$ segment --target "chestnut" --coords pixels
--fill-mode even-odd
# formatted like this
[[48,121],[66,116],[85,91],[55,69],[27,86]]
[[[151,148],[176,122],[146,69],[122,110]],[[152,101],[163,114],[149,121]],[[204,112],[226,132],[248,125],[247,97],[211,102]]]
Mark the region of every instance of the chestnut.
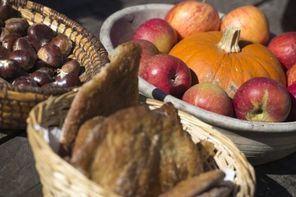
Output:
[[36,56],[35,54],[31,54],[29,51],[23,50],[21,50],[11,51],[8,58],[17,62],[21,68],[22,68],[27,71],[31,69],[33,67],[36,60]]
[[44,24],[34,24],[28,28],[28,37],[34,42],[39,42],[39,43],[41,47],[47,44],[56,34],[51,28]]
[[10,18],[15,17],[19,15],[19,13],[10,6],[12,5],[9,5],[8,1],[2,1],[2,5],[0,7],[0,20],[4,21]]
[[15,41],[15,42],[13,46],[13,51],[20,50],[25,50],[31,53],[31,54],[36,56],[36,52],[30,42],[27,37],[21,37],[19,38]]
[[55,71],[56,70],[50,67],[46,67],[44,66],[39,68],[35,71],[47,73],[49,76],[54,77],[56,73]]
[[26,35],[28,27],[29,27],[29,24],[26,19],[22,18],[11,18],[5,21],[5,28],[11,33],[15,33],[23,36]]
[[38,59],[35,63],[34,65],[34,69],[33,67],[34,71],[39,69],[40,68],[44,67],[48,67],[54,70],[52,66],[46,63],[41,60]]
[[10,33],[6,28],[2,27],[1,28],[0,41],[1,42],[2,42],[4,37]]
[[20,36],[19,34],[11,33],[12,34],[7,34],[7,35],[3,37],[2,42],[2,46],[9,50],[10,51],[11,51],[15,42]]
[[20,75],[21,74],[21,70],[17,63],[18,62],[16,62],[12,60],[7,60],[7,59],[5,60],[0,60],[0,77],[4,78],[5,80],[9,80],[14,78]]
[[70,73],[62,77],[59,75],[56,77],[54,83],[53,81],[53,85],[60,87],[68,88],[71,87],[78,86],[82,83],[81,82],[78,76],[73,74],[74,73]]
[[0,46],[0,59],[7,59],[7,58],[9,54],[9,50],[5,48],[1,45]]
[[50,73],[48,74],[53,77],[56,75],[57,71],[58,70],[54,68],[50,65],[40,60],[37,60],[35,63],[33,68],[29,71],[30,73],[34,72],[38,70],[38,71]]
[[44,72],[41,72],[37,70],[37,71],[34,72],[30,74],[30,77],[39,85],[37,86],[42,86],[49,83],[54,81],[53,77],[51,77],[48,73]]
[[60,66],[63,63],[64,59],[64,58],[60,50],[57,46],[50,44],[48,44],[40,48],[37,54],[38,58],[48,64],[56,68]]
[[39,41],[32,37],[28,36],[26,36],[26,37],[31,45],[32,45],[36,52],[37,51],[41,48],[41,45]]
[[12,85],[16,86],[21,87],[25,86],[38,87],[38,86],[37,82],[33,80],[33,78],[29,75],[24,75],[26,76],[21,76],[15,79],[12,83]]
[[62,68],[58,70],[60,71],[58,71],[60,76],[62,77],[70,73],[71,73],[77,76],[80,74],[80,65],[78,61],[73,59],[68,61],[61,67]]
[[59,34],[51,40],[50,43],[60,48],[61,51],[64,56],[69,56],[72,51],[73,46],[73,42],[66,36],[62,34]]

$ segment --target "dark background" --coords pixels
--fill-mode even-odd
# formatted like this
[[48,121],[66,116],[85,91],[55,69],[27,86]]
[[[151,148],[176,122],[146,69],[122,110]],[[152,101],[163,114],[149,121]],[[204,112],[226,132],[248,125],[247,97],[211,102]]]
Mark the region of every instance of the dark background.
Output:
[[[42,196],[41,186],[39,182],[38,174],[35,170],[33,157],[27,140],[24,134],[10,136],[6,136],[0,132],[0,196]],[[139,0],[51,0],[36,0],[38,2],[48,6],[60,12],[77,21],[99,38],[99,33],[100,27],[105,18],[117,10],[129,6],[138,4],[159,2],[160,3],[174,3],[179,1],[169,0],[151,0],[149,1]],[[284,159],[268,164],[256,167],[257,185],[257,191],[256,196],[287,197],[292,196],[296,196],[296,153]],[[217,0],[207,0],[207,2],[213,5],[221,12],[227,13],[230,10],[236,7],[248,4],[253,4],[259,7],[264,11],[268,18],[270,23],[270,28],[273,33],[278,34],[285,31],[296,31],[296,0]]]

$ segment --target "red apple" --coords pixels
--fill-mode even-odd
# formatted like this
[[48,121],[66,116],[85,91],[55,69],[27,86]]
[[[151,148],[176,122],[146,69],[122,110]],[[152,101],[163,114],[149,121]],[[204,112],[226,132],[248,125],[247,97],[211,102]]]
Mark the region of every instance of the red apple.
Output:
[[283,66],[288,69],[294,64],[296,64],[296,32],[285,32],[273,38],[268,45],[268,49],[275,55]]
[[146,59],[150,57],[159,53],[158,49],[156,47],[152,42],[145,40],[135,40],[134,42],[140,45],[141,49],[141,58]]
[[239,87],[233,98],[233,102],[235,113],[237,118],[247,120],[254,121],[273,122],[277,122],[284,121],[287,117],[290,111],[291,105],[291,100],[288,92],[286,88],[276,81],[269,78],[263,77],[255,77],[247,81]]
[[214,112],[222,115],[229,116],[233,116],[233,110],[232,101],[221,87],[215,84],[211,83],[204,82],[195,85],[189,88],[184,94],[182,98],[182,100],[183,100],[191,104],[206,110]]
[[287,84],[288,86],[294,84],[292,83],[296,82],[296,64],[295,64],[289,68],[286,74],[287,76]]
[[195,1],[195,0],[189,1],[182,1],[176,4],[173,8],[169,10],[165,17],[165,18],[169,23],[177,32],[181,38],[187,37],[194,33],[199,32],[211,31],[215,31],[219,30],[220,24],[220,20],[218,12],[214,7],[207,3]]
[[172,46],[176,43],[178,39],[176,31],[172,28],[168,22],[163,19],[158,18],[154,18],[146,21],[139,26],[135,31],[133,35],[133,40],[137,40],[141,39],[143,40],[147,40],[153,43],[161,53],[168,53]]
[[291,110],[289,115],[287,119],[287,121],[296,121],[296,82],[288,86],[288,90],[291,96],[292,105],[291,106]]
[[149,41],[145,40],[135,40],[134,42],[140,45],[141,49],[141,56],[139,68],[139,74],[143,68],[143,66],[147,60],[148,59],[152,56],[158,54],[159,52],[157,48],[156,48],[154,44]]
[[158,88],[166,93],[174,96],[180,98],[186,90],[190,87],[191,83],[191,75],[190,70],[184,62],[178,58],[165,54],[158,54],[149,58],[145,64],[143,68],[139,74],[142,78],[146,80]]
[[296,82],[292,83],[294,84],[289,85],[287,89],[288,89],[289,93],[291,93],[296,99]]

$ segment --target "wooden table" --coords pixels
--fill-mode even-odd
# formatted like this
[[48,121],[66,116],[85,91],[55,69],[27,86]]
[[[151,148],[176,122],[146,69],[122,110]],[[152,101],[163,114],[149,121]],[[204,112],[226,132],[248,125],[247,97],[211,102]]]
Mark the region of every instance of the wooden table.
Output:
[[[42,187],[39,181],[39,178],[34,165],[34,160],[26,136],[25,131],[9,136],[8,137],[3,130],[0,133],[0,197],[19,196],[28,196],[33,197],[38,196],[42,196]],[[60,1],[40,0],[38,1],[49,6],[65,14],[71,18],[78,21],[90,31],[98,37],[100,27],[104,19],[113,12],[124,7],[142,3],[162,2],[163,3],[174,3],[179,1],[167,0],[152,0],[148,1],[140,0],[102,0],[98,1],[92,0],[66,0]],[[266,196],[277,197],[296,196],[296,153],[284,159],[267,164],[255,167],[257,180],[257,189],[256,196]],[[260,7],[266,14],[270,22],[271,31],[277,34],[286,31],[291,30],[296,31],[296,18],[293,12],[296,7],[296,0],[282,0],[284,1],[270,0],[208,0],[208,2],[212,4],[222,12],[226,12],[238,6],[252,3]]]

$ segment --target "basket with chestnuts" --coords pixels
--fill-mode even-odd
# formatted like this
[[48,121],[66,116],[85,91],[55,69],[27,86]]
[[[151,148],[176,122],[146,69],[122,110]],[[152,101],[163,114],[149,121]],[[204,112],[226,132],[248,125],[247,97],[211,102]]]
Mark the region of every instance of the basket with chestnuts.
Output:
[[52,9],[30,1],[22,0],[3,0],[0,5],[0,129],[22,129],[26,126],[25,121],[29,112],[33,106],[51,96],[59,95],[72,90],[76,87],[89,80],[101,70],[99,69],[108,62],[108,55],[101,43],[90,33],[78,24],[65,16]]

